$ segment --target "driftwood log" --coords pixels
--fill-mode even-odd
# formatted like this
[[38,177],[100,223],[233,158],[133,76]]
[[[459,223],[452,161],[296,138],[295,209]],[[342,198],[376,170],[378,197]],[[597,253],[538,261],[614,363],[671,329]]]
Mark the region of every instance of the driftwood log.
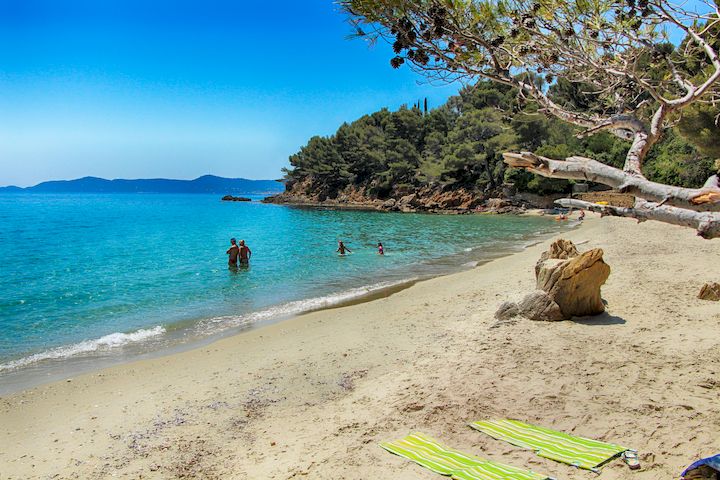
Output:
[[521,168],[546,177],[590,181],[604,184],[615,188],[624,193],[634,194],[637,198],[634,208],[627,208],[596,204],[574,199],[560,199],[556,203],[565,207],[581,208],[597,212],[604,216],[618,216],[635,218],[639,221],[654,220],[676,225],[694,228],[700,236],[707,239],[720,237],[720,181],[717,175],[711,176],[702,188],[696,189],[676,187],[649,181],[640,175],[630,173],[585,157],[570,157],[564,160],[554,160],[528,152],[503,154],[505,161],[510,167]]

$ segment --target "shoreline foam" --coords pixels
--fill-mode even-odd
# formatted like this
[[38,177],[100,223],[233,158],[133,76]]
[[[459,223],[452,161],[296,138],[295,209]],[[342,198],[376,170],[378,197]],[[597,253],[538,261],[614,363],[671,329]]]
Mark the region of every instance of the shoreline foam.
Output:
[[[0,364],[0,378],[11,374],[22,377],[22,368],[32,367],[36,369],[28,378],[15,379],[9,388],[4,388],[0,381],[0,395],[6,395],[78,374],[87,374],[101,369],[133,362],[140,359],[160,357],[194,349],[253,328],[258,328],[309,313],[363,303],[386,297],[414,285],[420,278],[414,277],[403,280],[380,282],[332,294],[284,303],[246,314],[219,316],[200,320],[180,330],[161,325],[146,329],[140,329],[129,332],[116,332],[96,338],[48,349],[12,360]],[[55,369],[62,369],[66,373],[48,378],[42,364],[49,361],[70,362],[65,367],[54,365]],[[73,368],[72,361],[82,360],[84,366],[89,362],[98,362],[95,368]],[[186,337],[192,332],[193,338],[175,342],[170,338],[161,343],[158,337],[169,335],[178,338]],[[135,347],[129,356],[110,357],[113,353],[118,354],[120,349]],[[159,345],[154,349],[142,343],[152,342]],[[99,354],[98,358],[88,358],[94,354]]]

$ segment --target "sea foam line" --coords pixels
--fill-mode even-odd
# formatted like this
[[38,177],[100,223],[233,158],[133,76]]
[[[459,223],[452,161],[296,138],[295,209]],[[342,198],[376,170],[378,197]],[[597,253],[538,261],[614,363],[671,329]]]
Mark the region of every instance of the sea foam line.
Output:
[[[269,320],[286,318],[308,312],[337,305],[370,294],[417,280],[417,278],[411,278],[393,282],[384,282],[356,288],[329,295],[290,302],[247,314],[215,317],[199,321],[196,327],[196,334],[203,336],[215,334],[231,328],[243,327]],[[98,351],[107,351],[128,345],[132,343],[139,343],[166,333],[166,329],[162,326],[156,326],[149,329],[142,329],[128,333],[117,332],[92,340],[88,340],[69,345],[54,348],[5,363],[0,365],[0,372],[13,370],[48,360],[60,360],[75,356],[92,353]]]
[[383,282],[356,288],[324,296],[311,298],[290,302],[243,315],[233,315],[216,317],[204,320],[197,324],[198,333],[211,334],[230,328],[245,327],[260,322],[275,319],[282,319],[308,312],[330,307],[387,289],[418,280],[414,277],[403,280]]
[[144,341],[150,338],[164,334],[166,330],[161,326],[156,326],[149,329],[140,329],[136,331],[128,333],[115,332],[93,340],[86,340],[73,344],[54,348],[2,364],[0,364],[0,372],[12,370],[43,361],[61,359],[83,354],[90,353],[100,350],[108,350],[118,348],[131,343],[135,343]]

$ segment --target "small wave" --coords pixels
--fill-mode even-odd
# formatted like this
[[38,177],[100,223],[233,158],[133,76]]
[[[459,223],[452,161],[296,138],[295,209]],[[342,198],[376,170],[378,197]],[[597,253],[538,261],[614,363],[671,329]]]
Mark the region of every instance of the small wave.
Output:
[[161,326],[156,326],[150,329],[142,329],[128,333],[122,333],[118,332],[106,335],[97,339],[84,341],[69,345],[55,348],[38,353],[9,362],[0,365],[0,372],[11,370],[26,366],[46,360],[61,359],[83,354],[91,353],[100,350],[108,350],[124,346],[131,343],[141,342],[165,333],[165,328]]
[[[405,280],[392,282],[383,282],[324,296],[290,302],[243,315],[223,316],[201,320],[195,327],[195,333],[202,337],[215,334],[232,328],[245,327],[270,320],[279,320],[304,313],[337,305],[390,288],[395,287],[417,280],[417,278],[410,278]],[[139,343],[166,333],[166,329],[162,326],[156,326],[149,329],[142,329],[128,333],[114,333],[92,340],[88,340],[47,350],[15,360],[0,365],[0,372],[13,370],[49,360],[60,360],[101,351],[110,351],[134,343]]]
[[383,282],[324,296],[290,302],[247,314],[216,317],[200,321],[197,326],[198,333],[206,335],[216,333],[229,328],[246,327],[264,321],[281,319],[338,305],[368,295],[411,282],[416,281],[415,277],[399,281],[389,282]]

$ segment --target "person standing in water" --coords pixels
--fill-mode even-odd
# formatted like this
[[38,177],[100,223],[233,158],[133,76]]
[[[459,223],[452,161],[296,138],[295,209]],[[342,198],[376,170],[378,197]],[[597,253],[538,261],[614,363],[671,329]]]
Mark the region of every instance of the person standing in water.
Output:
[[229,249],[228,249],[226,253],[228,256],[228,264],[229,268],[237,268],[238,258],[240,254],[240,250],[236,242],[236,238],[231,238],[230,241],[231,245]]
[[241,240],[239,243],[239,249],[240,267],[248,267],[250,258],[252,253],[248,246],[245,245],[245,241]]
[[338,248],[336,251],[337,253],[338,251],[340,255],[343,256],[347,253],[352,253],[352,252],[349,248],[344,245],[343,241],[339,241],[338,244]]
[[379,242],[378,245],[378,254],[380,255],[384,255],[384,248],[381,242]]

